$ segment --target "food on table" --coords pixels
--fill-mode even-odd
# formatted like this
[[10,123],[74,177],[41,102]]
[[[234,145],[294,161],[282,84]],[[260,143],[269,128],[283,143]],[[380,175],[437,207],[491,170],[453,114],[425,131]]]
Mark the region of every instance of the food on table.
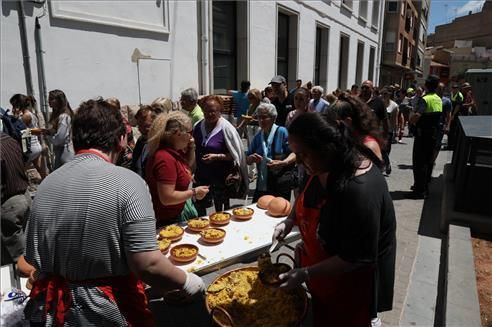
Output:
[[291,209],[291,205],[290,202],[285,199],[281,197],[277,197],[270,201],[268,205],[267,210],[267,214],[274,217],[281,217],[286,216],[290,213]]
[[218,228],[210,228],[203,230],[201,233],[202,240],[209,243],[217,243],[221,242],[225,238],[226,232],[225,230]]
[[270,201],[274,199],[275,197],[271,195],[265,195],[261,197],[260,197],[257,202],[257,206],[262,209],[267,209],[268,205],[270,202]]
[[254,210],[250,208],[244,207],[239,207],[241,208],[236,208],[232,210],[232,212],[235,218],[245,220],[252,218],[253,214],[254,214]]
[[164,254],[168,252],[171,242],[172,241],[166,238],[161,238],[163,239],[158,240],[159,250]]
[[189,220],[187,223],[189,229],[195,231],[200,231],[208,227],[209,225],[209,220],[206,218],[196,218]]
[[[258,270],[249,267],[227,273],[219,278],[208,287],[207,292],[207,306],[211,310],[217,306],[224,308],[230,315],[233,321],[233,325],[238,327],[247,326],[299,326],[304,315],[306,303],[305,293],[301,290],[288,291],[281,289],[266,286],[258,281]],[[218,312],[214,315],[214,319],[222,326],[230,326],[231,322],[227,319],[225,315]]]
[[210,221],[212,224],[221,225],[225,225],[229,223],[231,216],[229,213],[223,212],[217,212],[209,216]]
[[198,247],[194,245],[190,244],[182,244],[176,246],[172,248],[170,252],[172,259],[179,262],[186,262],[190,261],[195,260],[198,254]]
[[159,237],[162,238],[167,238],[171,240],[172,241],[180,240],[184,232],[183,230],[184,229],[179,226],[175,224],[171,225],[169,225],[162,228],[159,233]]

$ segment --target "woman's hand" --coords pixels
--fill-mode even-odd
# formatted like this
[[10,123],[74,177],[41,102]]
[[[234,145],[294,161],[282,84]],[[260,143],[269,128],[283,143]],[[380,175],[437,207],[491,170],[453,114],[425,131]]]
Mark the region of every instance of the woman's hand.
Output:
[[256,153],[253,153],[247,157],[247,162],[248,164],[257,163],[261,162],[263,158],[262,156]]
[[305,268],[296,268],[289,271],[285,273],[279,275],[280,280],[282,280],[282,282],[279,287],[282,288],[290,289],[294,289],[300,287],[304,282],[308,280],[308,272],[307,268],[303,267]]
[[206,196],[209,191],[209,186],[199,186],[195,188],[194,189],[194,194],[197,200],[201,200]]
[[272,238],[272,242],[276,240],[282,241],[291,231],[294,225],[294,220],[288,218],[278,224],[274,229],[273,235]]
[[226,156],[224,154],[220,154],[210,153],[209,154],[205,154],[202,158],[202,160],[206,163],[210,163],[214,161],[221,160]]
[[278,170],[288,165],[287,164],[284,160],[272,160],[267,163],[267,167],[274,170]]

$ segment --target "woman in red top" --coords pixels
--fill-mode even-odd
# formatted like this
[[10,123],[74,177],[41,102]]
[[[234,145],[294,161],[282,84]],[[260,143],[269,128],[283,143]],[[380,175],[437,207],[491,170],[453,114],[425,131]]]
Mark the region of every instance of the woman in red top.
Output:
[[372,151],[378,160],[373,160],[378,166],[383,164],[383,158],[381,149],[384,147],[384,142],[381,137],[381,135],[375,115],[367,105],[359,100],[355,97],[342,93],[330,108],[336,116],[336,120],[341,120],[348,128],[349,132],[356,142],[361,143]]
[[159,115],[154,122],[149,133],[149,158],[146,164],[145,178],[149,186],[158,226],[171,224],[178,220],[187,200],[195,197],[199,200],[204,198],[208,191],[208,186],[199,186],[195,188],[189,189],[192,178],[191,167],[195,162],[194,140],[192,136],[192,127],[190,118],[180,112],[172,112],[166,115]]
[[355,144],[351,138],[344,136],[344,128],[339,128],[315,113],[307,113],[296,118],[289,127],[289,144],[298,161],[303,164],[309,178],[303,191],[296,200],[294,208],[287,219],[275,227],[273,238],[281,240],[289,233],[294,225],[298,226],[303,240],[296,249],[296,262],[299,267],[279,276],[284,281],[279,287],[294,288],[306,282],[312,297],[313,309],[313,321],[315,326],[369,326],[372,318],[376,317],[377,312],[391,310],[392,306],[396,247],[396,223],[393,205],[385,180],[380,171],[368,158],[369,148]]

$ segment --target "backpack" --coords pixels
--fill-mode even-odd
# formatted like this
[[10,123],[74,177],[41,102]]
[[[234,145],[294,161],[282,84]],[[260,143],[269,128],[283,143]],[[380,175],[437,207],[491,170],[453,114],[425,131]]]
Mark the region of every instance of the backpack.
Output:
[[27,129],[27,127],[22,120],[19,119],[13,116],[8,114],[9,110],[8,109],[6,110],[0,107],[0,116],[2,123],[3,127],[3,131],[7,133],[10,136],[20,142],[21,142],[21,140],[22,132],[20,131]]

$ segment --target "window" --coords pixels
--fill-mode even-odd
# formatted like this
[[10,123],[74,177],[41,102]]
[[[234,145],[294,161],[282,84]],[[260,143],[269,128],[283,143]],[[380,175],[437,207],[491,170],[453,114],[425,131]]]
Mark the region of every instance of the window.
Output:
[[396,1],[388,1],[388,5],[387,10],[388,13],[397,13],[398,11],[398,2]]
[[328,44],[329,32],[328,28],[321,26],[316,26],[316,42],[315,55],[314,78],[314,84],[322,86],[323,88],[327,88],[328,64]]
[[400,33],[398,43],[398,52],[402,52],[403,42],[403,37]]
[[343,90],[347,89],[348,62],[349,60],[349,36],[342,34],[340,37],[339,67],[338,76],[338,87]]
[[362,83],[362,77],[364,53],[364,43],[362,42],[358,42],[357,51],[356,71],[355,83],[359,85],[363,84]]
[[392,31],[387,31],[385,36],[384,51],[390,52],[395,50],[396,33]]
[[374,81],[374,71],[375,53],[375,49],[374,47],[370,47],[369,63],[368,78],[369,80]]
[[367,1],[359,1],[359,17],[364,19],[365,21],[367,18]]
[[353,1],[351,0],[342,0],[341,4],[345,7],[351,10],[352,10],[353,6]]
[[289,85],[294,85],[297,74],[297,48],[298,50],[297,40],[298,26],[297,15],[286,11],[278,11],[277,38],[277,70],[276,74],[281,75],[285,77]]
[[213,61],[214,83],[214,89],[235,89],[237,84],[236,71],[236,31],[235,24],[236,20],[235,9],[236,7],[234,2],[213,1]]
[[375,0],[373,1],[372,14],[372,21],[371,23],[373,27],[377,28],[379,24],[379,12],[380,2],[379,0]]

